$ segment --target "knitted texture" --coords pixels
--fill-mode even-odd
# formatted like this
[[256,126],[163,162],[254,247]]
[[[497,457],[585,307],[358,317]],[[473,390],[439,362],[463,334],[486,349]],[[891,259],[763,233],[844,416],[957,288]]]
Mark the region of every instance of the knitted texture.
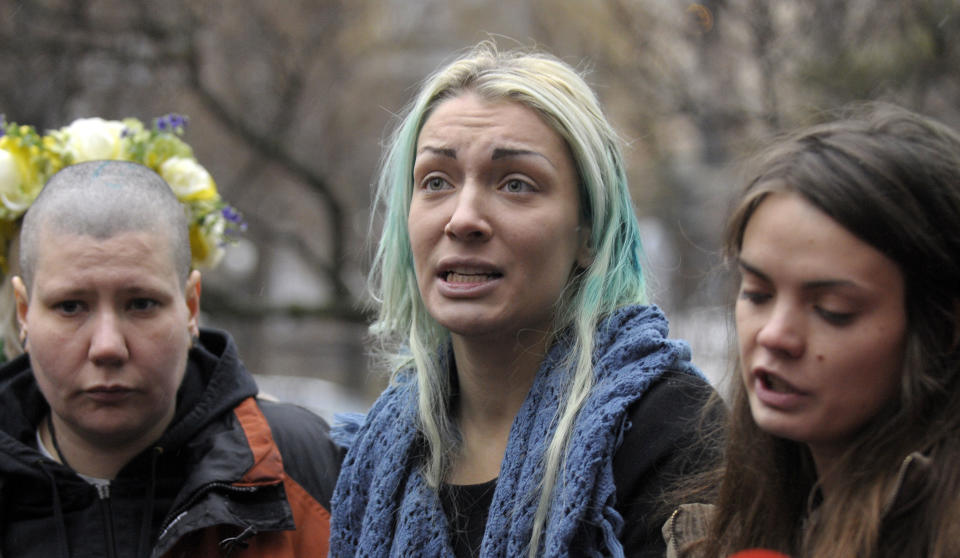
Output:
[[[700,375],[689,361],[690,350],[685,342],[666,339],[668,327],[664,316],[655,306],[632,306],[618,310],[602,322],[596,333],[594,355],[595,383],[576,420],[571,436],[568,455],[559,473],[539,551],[544,556],[570,556],[575,542],[577,556],[624,556],[618,538],[624,522],[616,510],[613,458],[622,440],[629,408],[666,369],[679,370]],[[417,430],[416,383],[412,371],[386,390],[375,403],[359,428],[339,439],[352,439],[332,501],[331,556],[452,557],[447,521],[436,491],[430,488],[420,472],[424,446]],[[528,395],[513,422],[489,514],[480,554],[484,557],[512,557],[524,555],[529,545],[537,503],[538,483],[543,476],[542,456],[554,431],[557,414],[570,373],[559,368],[570,346],[559,341],[549,352],[536,375]]]

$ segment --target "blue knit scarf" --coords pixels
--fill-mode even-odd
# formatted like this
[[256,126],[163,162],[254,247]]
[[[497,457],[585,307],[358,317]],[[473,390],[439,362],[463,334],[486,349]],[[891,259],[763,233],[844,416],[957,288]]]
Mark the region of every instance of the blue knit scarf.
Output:
[[[539,552],[545,556],[569,556],[575,540],[577,555],[602,556],[624,556],[618,537],[624,522],[614,507],[616,496],[612,463],[627,424],[627,410],[665,369],[679,369],[698,374],[689,362],[690,352],[685,342],[666,339],[668,325],[662,313],[654,306],[633,306],[618,310],[599,325],[595,340],[595,384],[581,410],[571,433],[569,454],[558,476]],[[413,373],[386,389],[360,424],[338,426],[334,431],[339,441],[350,445],[332,500],[331,557],[453,557],[447,521],[436,491],[428,486],[420,471],[425,446],[416,428],[417,388]],[[515,557],[527,554],[537,502],[537,483],[543,476],[542,456],[554,431],[557,410],[562,401],[569,374],[558,368],[570,346],[557,342],[542,363],[526,399],[513,422],[489,514],[480,553],[481,557]]]

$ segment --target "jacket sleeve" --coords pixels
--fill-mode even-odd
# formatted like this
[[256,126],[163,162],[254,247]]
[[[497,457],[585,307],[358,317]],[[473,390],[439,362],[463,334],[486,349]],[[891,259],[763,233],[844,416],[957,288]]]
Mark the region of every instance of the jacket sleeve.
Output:
[[295,481],[326,510],[330,511],[330,501],[343,457],[343,450],[332,442],[329,425],[320,417],[306,409],[292,404],[258,400],[258,404],[267,420],[283,460],[285,473]]
[[714,507],[709,504],[691,503],[693,504],[684,504],[677,508],[662,528],[662,534],[667,546],[666,558],[680,558],[681,552],[687,544],[704,538],[707,534]]
[[[662,558],[666,551],[661,528],[675,507],[666,500],[677,480],[711,466],[720,458],[720,444],[704,441],[699,432],[702,409],[713,390],[705,380],[690,374],[668,371],[632,407],[629,414],[630,426],[614,459],[614,477],[617,488],[617,508],[624,520],[624,527],[620,538],[627,556]],[[708,417],[707,420],[719,420],[723,417]]]

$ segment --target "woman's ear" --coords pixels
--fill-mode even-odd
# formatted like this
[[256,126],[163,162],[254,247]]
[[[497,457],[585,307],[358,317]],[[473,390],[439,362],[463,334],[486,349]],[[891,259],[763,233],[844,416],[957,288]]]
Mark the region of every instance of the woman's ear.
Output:
[[194,269],[190,274],[186,283],[185,292],[185,299],[188,311],[188,331],[192,337],[199,337],[199,313],[201,289],[201,273]]
[[20,332],[19,337],[22,344],[27,336],[27,323],[26,319],[29,307],[29,297],[24,283],[20,276],[14,276],[11,280],[14,294],[16,310],[16,317]]

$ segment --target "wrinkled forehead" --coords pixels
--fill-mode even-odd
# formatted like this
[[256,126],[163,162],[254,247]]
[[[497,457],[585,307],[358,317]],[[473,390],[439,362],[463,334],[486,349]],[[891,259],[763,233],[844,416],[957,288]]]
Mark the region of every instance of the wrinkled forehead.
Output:
[[77,230],[56,221],[41,224],[33,246],[33,274],[35,280],[53,268],[83,270],[101,267],[107,262],[125,262],[126,269],[152,273],[164,276],[179,276],[171,233],[157,223],[145,223],[140,226],[108,230]]

